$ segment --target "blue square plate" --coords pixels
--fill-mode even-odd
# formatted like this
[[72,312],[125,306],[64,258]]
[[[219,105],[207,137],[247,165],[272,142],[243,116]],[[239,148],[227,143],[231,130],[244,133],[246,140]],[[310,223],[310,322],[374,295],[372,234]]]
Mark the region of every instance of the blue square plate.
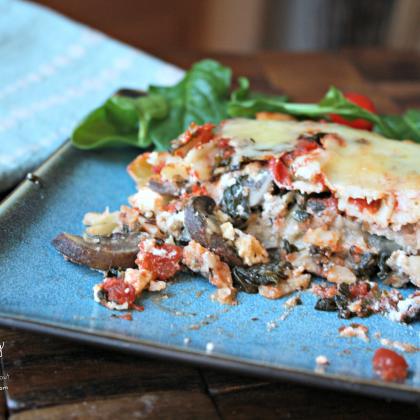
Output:
[[[226,368],[250,374],[280,379],[288,379],[310,384],[414,402],[420,402],[420,356],[419,352],[404,354],[410,366],[410,375],[405,384],[384,383],[375,376],[371,364],[373,353],[381,345],[374,335],[378,332],[388,339],[420,345],[419,326],[397,324],[379,315],[356,321],[368,326],[370,340],[365,342],[357,338],[339,337],[338,328],[353,321],[339,319],[336,313],[314,311],[315,297],[308,291],[302,293],[303,305],[297,306],[282,320],[285,299],[269,300],[258,295],[240,294],[238,306],[223,306],[209,298],[214,288],[201,277],[180,277],[159,294],[145,294],[143,298],[145,312],[133,312],[133,322],[113,317],[112,312],[93,301],[92,286],[102,279],[99,273],[65,261],[51,245],[51,240],[61,231],[82,232],[81,220],[87,211],[101,211],[107,206],[116,211],[136,189],[125,170],[127,163],[140,151],[129,149],[83,152],[75,150],[68,142],[35,172],[42,180],[42,186],[26,181],[0,206],[0,263],[1,269],[0,324],[42,332],[123,350],[210,366]],[[324,371],[317,370],[315,360],[318,355],[324,355],[331,361]]]

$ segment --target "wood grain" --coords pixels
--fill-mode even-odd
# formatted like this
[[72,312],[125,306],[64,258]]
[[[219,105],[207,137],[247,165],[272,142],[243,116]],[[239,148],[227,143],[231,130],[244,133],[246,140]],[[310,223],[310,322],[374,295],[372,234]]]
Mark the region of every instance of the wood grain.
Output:
[[344,55],[335,55],[323,53],[292,54],[288,53],[274,53],[263,55],[262,60],[265,72],[270,82],[278,89],[289,95],[295,100],[301,102],[317,102],[321,99],[330,86],[334,86],[345,92],[351,91],[362,92],[372,99],[380,113],[399,113],[399,107],[387,95],[378,90],[364,78],[353,62]]
[[279,53],[266,53],[262,58],[264,65],[264,70],[272,84],[282,89],[294,97],[296,101],[309,102],[318,101],[326,91],[331,84],[342,89],[358,89],[366,83],[361,75],[357,70],[345,57],[323,53],[307,53],[303,54]]
[[173,363],[144,359],[119,353],[115,353],[43,336],[20,332],[8,334],[6,355],[3,359],[5,372],[10,373],[10,382],[7,403],[10,411],[14,412],[31,408],[122,395],[137,394],[141,392],[175,390],[191,392],[204,389],[201,378],[196,369]]
[[71,18],[88,25],[135,47],[148,50],[164,45],[168,48],[192,48],[198,46],[202,37],[201,30],[205,17],[202,13],[203,7],[207,1],[196,2],[191,0],[178,0],[175,7],[173,2],[169,0],[140,1],[136,0],[119,0],[118,3],[100,0],[74,0],[70,1],[54,0],[37,0],[37,2],[53,9]]
[[[399,113],[410,107],[420,107],[420,54],[416,53],[384,51],[379,52],[369,49],[346,50],[339,54],[315,53],[296,54],[287,52],[264,52],[251,55],[218,53],[212,54],[212,58],[217,59],[225,65],[231,67],[236,76],[243,75],[249,78],[253,89],[265,92],[286,93],[294,100],[303,102],[318,101],[325,93],[329,86],[333,85],[345,91],[353,91],[362,92],[372,98],[379,113]],[[185,51],[158,51],[158,56],[165,60],[172,62],[182,68],[187,69],[193,62],[208,57],[208,54]],[[401,79],[398,72],[399,64],[405,68],[406,79]]]
[[214,396],[214,400],[222,417],[227,420],[232,419],[238,420],[265,419],[312,419],[333,420],[338,419],[342,420],[353,419],[390,419],[394,418],[409,419],[418,419],[419,411],[415,406],[379,401],[349,394],[345,394],[289,384],[272,384],[264,388],[243,390],[238,392],[226,393]]
[[363,48],[361,49],[347,49],[343,50],[343,55],[351,61],[366,81],[373,83],[390,82],[394,84],[413,82],[420,82],[420,53],[413,51],[405,51],[374,48]]
[[0,392],[0,420],[2,420],[6,418],[7,409],[6,402],[5,392],[6,391],[2,390]]
[[41,420],[81,419],[120,420],[137,418],[146,419],[172,419],[176,418],[184,420],[197,419],[201,418],[211,420],[219,418],[215,408],[210,399],[204,392],[194,391],[161,391],[145,393],[126,397],[114,398],[71,404],[67,404],[40,409],[26,411],[11,416],[11,420],[30,420],[34,419]]
[[266,380],[247,377],[246,376],[236,375],[229,372],[225,372],[216,370],[202,369],[201,371],[208,391],[210,395],[214,396],[226,393],[238,392],[243,390],[259,388],[269,386],[270,382]]

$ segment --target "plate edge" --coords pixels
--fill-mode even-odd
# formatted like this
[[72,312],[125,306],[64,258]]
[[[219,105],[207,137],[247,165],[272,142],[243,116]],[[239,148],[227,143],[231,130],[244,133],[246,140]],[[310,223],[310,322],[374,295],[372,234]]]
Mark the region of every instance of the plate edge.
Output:
[[237,360],[214,356],[209,356],[193,352],[186,352],[179,349],[139,342],[130,341],[119,338],[114,338],[72,329],[25,320],[21,320],[17,318],[0,316],[0,326],[23,330],[40,334],[45,334],[81,343],[148,357],[177,361],[194,366],[228,370],[235,373],[244,374],[259,378],[265,378],[278,381],[291,381],[303,385],[320,387],[340,392],[344,391],[362,395],[366,395],[376,398],[415,404],[420,407],[420,392],[409,390],[402,390],[394,388],[382,387],[378,385],[338,378],[333,376],[321,376],[295,370],[288,371],[281,368],[276,368],[249,363],[243,360]]

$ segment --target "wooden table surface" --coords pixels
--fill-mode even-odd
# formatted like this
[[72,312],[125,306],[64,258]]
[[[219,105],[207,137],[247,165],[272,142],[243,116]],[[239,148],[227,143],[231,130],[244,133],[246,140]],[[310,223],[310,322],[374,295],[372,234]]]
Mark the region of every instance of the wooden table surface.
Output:
[[[4,384],[7,388],[0,391],[0,418],[26,419],[41,418],[51,419],[86,418],[102,419],[147,418],[211,419],[216,418],[240,419],[287,418],[353,419],[357,418],[384,419],[395,417],[407,419],[420,418],[418,407],[355,395],[323,390],[284,382],[275,383],[224,372],[183,365],[169,361],[152,360],[86,346],[31,333],[0,329],[0,342],[5,341],[2,360],[2,376],[7,378]],[[417,53],[370,50],[349,50],[334,54],[313,54],[265,53],[243,56],[216,54],[212,56],[233,68],[235,74],[249,76],[253,86],[260,89],[285,92],[295,100],[317,101],[331,84],[348,91],[353,90],[367,94],[376,102],[379,112],[398,113],[411,106],[420,107],[420,57]],[[203,55],[190,53],[161,51],[156,55],[185,68]]]

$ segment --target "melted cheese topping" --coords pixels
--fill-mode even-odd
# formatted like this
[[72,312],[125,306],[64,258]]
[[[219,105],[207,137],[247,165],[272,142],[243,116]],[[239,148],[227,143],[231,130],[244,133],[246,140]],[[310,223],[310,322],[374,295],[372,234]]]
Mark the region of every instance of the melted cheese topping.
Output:
[[[311,154],[311,161],[317,163],[328,187],[335,192],[340,201],[339,207],[350,215],[383,226],[392,223],[399,226],[408,223],[414,223],[420,219],[420,146],[410,141],[398,141],[387,139],[378,134],[331,123],[283,121],[262,121],[247,119],[227,120],[221,127],[221,136],[230,138],[238,158],[241,156],[253,159],[263,159],[281,154],[293,148],[299,136],[315,134],[319,132],[334,134],[340,137],[344,142],[334,140],[333,136],[324,139],[324,150]],[[382,199],[382,208],[376,215],[348,203],[349,197],[366,199],[368,203],[373,200]],[[310,165],[310,160],[304,164]]]

